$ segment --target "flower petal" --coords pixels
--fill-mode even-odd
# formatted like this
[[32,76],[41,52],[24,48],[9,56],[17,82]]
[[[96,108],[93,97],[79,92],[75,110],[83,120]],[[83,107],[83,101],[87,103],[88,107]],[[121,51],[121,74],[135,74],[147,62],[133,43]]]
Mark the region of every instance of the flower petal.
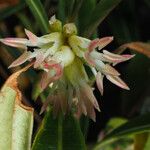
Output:
[[97,69],[101,71],[102,73],[106,75],[107,74],[113,75],[117,76],[121,74],[116,70],[116,69],[112,67],[108,64],[104,64],[103,62],[99,60],[95,60],[96,65]]
[[89,49],[90,52],[94,49],[98,47],[99,49],[100,50],[110,43],[113,39],[113,37],[103,37],[105,38],[97,39],[96,39],[92,41],[91,42],[88,49]]
[[113,83],[118,86],[124,89],[129,90],[131,89],[127,86],[127,85],[122,79],[117,76],[106,75],[106,78]]
[[0,43],[1,42],[9,46],[20,48],[25,49],[27,49],[26,43],[27,45],[28,41],[28,40],[24,38],[3,38],[5,39],[0,39]]
[[103,74],[102,76],[101,72],[98,72],[96,76],[96,83],[99,90],[101,94],[102,96],[103,94]]
[[48,71],[50,72],[44,72],[41,79],[40,83],[41,85],[41,89],[44,90],[52,81],[53,83],[53,76],[52,76],[50,71],[52,70]]
[[94,108],[91,104],[91,103],[88,99],[84,99],[84,103],[86,107],[87,114],[95,123],[96,121],[96,116]]
[[102,71],[104,74],[108,74],[112,75],[119,76],[120,74],[116,69],[111,66],[107,64],[105,64],[105,66],[102,70]]
[[82,85],[81,90],[82,95],[85,95],[87,99],[91,100],[90,101],[97,110],[100,111],[100,109],[96,99],[91,88],[88,84],[82,84],[81,87]]
[[50,64],[46,63],[45,65],[44,63],[44,67],[47,69],[49,69],[49,72],[44,72],[41,80],[41,88],[44,90],[50,83],[55,81],[59,79],[62,75],[63,73],[63,69],[61,65],[59,64]]
[[88,52],[85,52],[84,56],[86,61],[88,61],[86,62],[92,66],[95,66],[95,62],[94,61],[90,55],[89,51],[87,51]]
[[35,46],[37,45],[38,41],[38,37],[30,31],[26,29],[25,28],[25,32],[31,43]]
[[31,53],[27,51],[25,51],[22,55],[13,62],[8,68],[10,68],[18,66],[22,64],[28,60],[29,58],[30,60],[30,57]]
[[110,62],[113,62],[113,66],[114,65],[121,62],[128,60],[134,57],[136,55],[123,54],[125,55],[120,55],[109,52],[107,50],[103,50],[104,55],[103,56],[104,58]]
[[34,68],[36,68],[40,66],[44,60],[44,56],[42,52],[39,51],[36,57],[36,60],[34,64]]

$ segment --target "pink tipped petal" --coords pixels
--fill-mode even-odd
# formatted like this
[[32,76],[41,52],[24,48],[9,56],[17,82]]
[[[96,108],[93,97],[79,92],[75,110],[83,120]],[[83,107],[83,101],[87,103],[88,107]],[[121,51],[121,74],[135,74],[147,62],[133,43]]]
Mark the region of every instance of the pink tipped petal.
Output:
[[27,36],[33,45],[37,45],[38,39],[38,37],[30,31],[26,29],[25,28],[25,32]]
[[99,39],[95,39],[92,41],[91,42],[88,48],[90,53],[92,51],[97,47],[98,47]]
[[121,74],[114,68],[108,64],[103,63],[101,60],[95,60],[96,66],[96,68],[104,74],[107,75],[105,74],[116,75],[117,76]]
[[95,123],[96,121],[96,116],[95,111],[92,105],[91,106],[91,102],[86,99],[84,101],[86,108],[88,117],[89,116]]
[[63,73],[63,69],[61,65],[60,64],[56,64],[53,66],[52,67],[55,71],[56,73],[54,77],[53,76],[53,80],[57,80],[61,77]]
[[118,76],[114,76],[106,75],[106,78],[113,83],[118,86],[124,89],[129,90],[130,90],[126,83],[120,78]]
[[44,72],[42,76],[40,84],[41,84],[41,89],[44,90],[48,85],[49,84],[52,82],[52,77],[50,75],[50,78],[47,72]]
[[119,63],[126,61],[134,57],[136,55],[120,55],[124,58],[119,62],[113,63],[113,67],[114,66]]
[[88,64],[92,65],[90,66],[95,66],[95,64],[94,60],[90,57],[90,53],[88,51],[86,52],[85,53],[85,58]]
[[113,39],[113,37],[103,37],[105,38],[97,39],[96,39],[92,41],[91,42],[88,49],[89,49],[90,52],[94,49],[98,47],[99,49],[100,50],[110,43]]
[[20,65],[27,61],[30,57],[30,53],[26,51],[23,53],[23,54],[10,65],[9,68],[15,67]]
[[100,39],[99,38],[99,42],[98,49],[100,50],[113,41],[113,37],[105,37]]
[[0,39],[0,42],[4,43],[6,45],[19,48],[26,49],[27,49],[26,45],[28,41],[27,39],[21,38],[3,38],[5,39]]
[[102,72],[106,75],[109,74],[110,75],[119,76],[120,74],[116,69],[107,64],[106,64],[104,68],[102,68]]
[[36,68],[40,66],[44,60],[44,56],[42,52],[39,52],[36,57],[36,60],[34,64],[34,68]]
[[[48,67],[47,70],[49,68],[50,69],[49,72],[44,72],[41,80],[41,87],[43,91],[50,83],[51,83],[57,80],[61,77],[63,73],[63,69],[61,65],[59,64],[55,64],[49,65],[51,64],[45,64],[44,67],[46,65]],[[55,70],[55,74],[54,72]]]
[[121,62],[126,61],[134,57],[136,55],[123,54],[125,55],[112,54],[114,53],[109,52],[106,50],[104,50],[103,53],[104,53],[103,57],[107,60],[110,60],[108,61],[114,63],[112,64],[117,64]]
[[100,109],[96,99],[91,88],[88,84],[84,84],[86,85],[83,85],[81,90],[82,90],[83,93],[81,94],[83,94],[87,97],[85,98],[88,98],[97,110],[100,111]]
[[99,90],[101,94],[102,96],[103,94],[103,74],[102,76],[101,72],[98,72],[96,76],[96,83]]

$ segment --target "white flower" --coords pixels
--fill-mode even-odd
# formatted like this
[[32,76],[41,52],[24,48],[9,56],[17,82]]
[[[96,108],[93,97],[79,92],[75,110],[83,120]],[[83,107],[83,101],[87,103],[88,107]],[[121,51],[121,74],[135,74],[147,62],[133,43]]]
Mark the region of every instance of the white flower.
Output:
[[[65,113],[75,108],[76,114],[80,116],[82,113],[88,116],[95,121],[95,113],[94,108],[100,111],[98,103],[93,93],[88,74],[85,69],[85,64],[92,71],[94,76],[96,80],[97,86],[101,94],[103,94],[103,80],[104,76],[113,83],[122,88],[129,90],[129,87],[125,84],[120,77],[120,73],[116,69],[111,67],[121,62],[131,59],[135,55],[118,55],[102,49],[113,40],[113,37],[105,37],[100,39],[96,39],[92,41],[88,39],[81,37],[77,36],[77,29],[73,23],[66,24],[62,27],[61,22],[54,17],[49,21],[50,25],[51,33],[40,37],[38,37],[31,32],[25,29],[25,32],[28,38],[29,39],[21,38],[10,38],[0,39],[1,42],[5,44],[10,46],[24,49],[24,53],[8,67],[15,67],[24,63],[24,62],[34,60],[34,68],[45,70],[44,71],[40,84],[43,91],[49,85],[50,93],[48,97],[41,110],[42,113],[46,108],[49,103],[53,105],[54,114],[57,115],[58,112],[61,111]],[[32,48],[33,52],[29,51],[28,48]]]

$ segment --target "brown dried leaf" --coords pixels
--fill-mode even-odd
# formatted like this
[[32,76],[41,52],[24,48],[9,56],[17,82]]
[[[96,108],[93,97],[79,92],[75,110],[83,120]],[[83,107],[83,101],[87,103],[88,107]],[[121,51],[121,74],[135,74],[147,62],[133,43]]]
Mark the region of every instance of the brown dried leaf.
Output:
[[120,46],[115,52],[116,53],[121,53],[127,49],[128,48],[143,54],[147,56],[148,57],[150,57],[150,44],[149,43],[139,42],[130,42],[132,43],[127,43]]
[[18,104],[21,104],[22,106],[21,101],[22,97],[21,99],[21,93],[18,88],[18,86],[17,79],[20,74],[28,69],[30,68],[28,67],[30,67],[34,64],[32,63],[30,64],[18,71],[11,75],[7,80],[4,85],[5,86],[9,87],[13,89],[17,92],[17,96],[16,97]]

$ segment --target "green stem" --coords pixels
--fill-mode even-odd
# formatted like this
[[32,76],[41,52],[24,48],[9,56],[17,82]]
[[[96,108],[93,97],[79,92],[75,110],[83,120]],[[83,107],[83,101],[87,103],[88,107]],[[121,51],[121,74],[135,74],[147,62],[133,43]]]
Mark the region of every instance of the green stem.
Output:
[[58,143],[57,150],[62,150],[63,145],[62,142],[63,139],[62,138],[63,134],[62,136],[63,128],[63,117],[61,113],[60,113],[58,117]]

